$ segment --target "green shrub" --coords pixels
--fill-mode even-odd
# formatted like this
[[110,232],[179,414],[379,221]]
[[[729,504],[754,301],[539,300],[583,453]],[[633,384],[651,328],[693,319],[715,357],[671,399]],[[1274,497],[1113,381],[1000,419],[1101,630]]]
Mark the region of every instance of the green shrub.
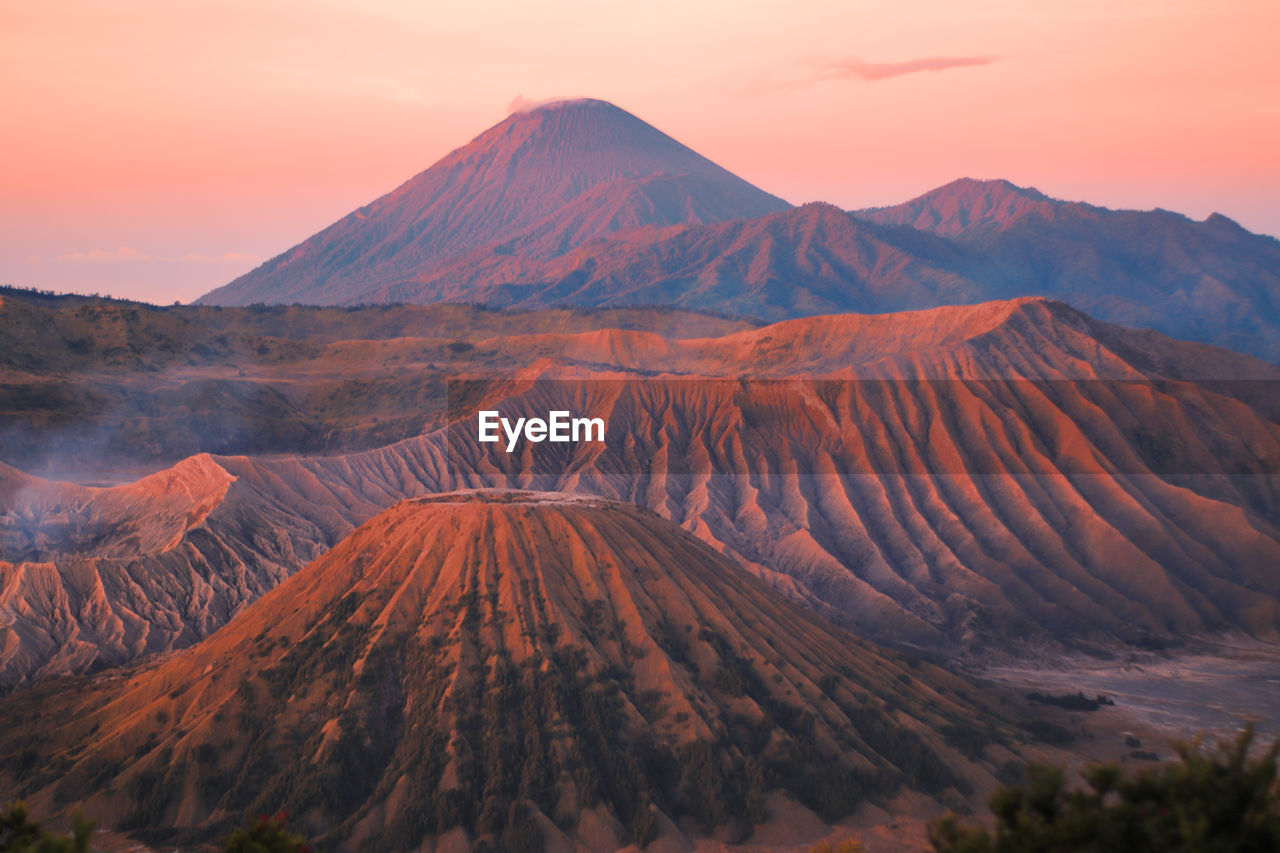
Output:
[[1025,785],[1000,787],[989,802],[997,822],[994,838],[987,830],[960,825],[953,815],[939,820],[930,828],[930,840],[937,853],[1015,853],[1089,851],[1124,851],[1128,853],[1162,853],[1175,850],[1190,853],[1245,853],[1280,850],[1280,786],[1277,782],[1277,756],[1280,751],[1280,739],[1256,759],[1249,756],[1254,731],[1248,727],[1233,742],[1221,744],[1215,752],[1204,749],[1200,740],[1178,747],[1180,761],[1126,776],[1117,765],[1097,765],[1085,771],[1086,790],[1067,790],[1062,770],[1041,763],[1028,768]]
[[77,808],[73,816],[73,835],[67,836],[49,833],[30,820],[25,806],[21,801],[11,804],[0,816],[0,853],[87,853],[93,825]]

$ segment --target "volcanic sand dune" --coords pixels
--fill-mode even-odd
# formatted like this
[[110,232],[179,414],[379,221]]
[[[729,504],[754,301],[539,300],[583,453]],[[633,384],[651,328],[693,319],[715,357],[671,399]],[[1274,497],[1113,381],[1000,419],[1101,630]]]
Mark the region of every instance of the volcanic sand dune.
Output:
[[[0,750],[21,791],[38,809],[77,800],[106,825],[134,831],[172,826],[209,836],[242,814],[286,809],[312,833],[352,848],[415,849],[426,836],[459,827],[505,841],[537,832],[611,849],[634,840],[722,830],[741,837],[767,815],[764,795],[779,788],[829,821],[905,788],[942,798],[993,782],[985,766],[1010,756],[1010,718],[971,686],[938,668],[877,649],[794,604],[679,528],[631,505],[556,494],[465,492],[403,502],[383,512],[198,646],[133,671],[37,686],[0,701],[4,718],[18,722],[0,734]],[[968,757],[945,743],[939,732],[965,747]]]

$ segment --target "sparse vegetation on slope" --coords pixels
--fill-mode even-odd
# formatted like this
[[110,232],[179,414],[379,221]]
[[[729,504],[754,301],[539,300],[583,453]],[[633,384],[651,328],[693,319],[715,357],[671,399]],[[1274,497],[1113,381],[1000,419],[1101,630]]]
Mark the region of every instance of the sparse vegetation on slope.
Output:
[[[19,756],[18,730],[36,773],[0,767],[23,793],[84,802],[138,837],[164,844],[206,839],[243,815],[281,811],[300,816],[307,834],[379,850],[404,850],[457,827],[499,850],[539,850],[547,831],[572,835],[588,812],[616,828],[618,844],[651,840],[668,818],[693,835],[718,830],[743,839],[764,816],[764,795],[781,790],[830,821],[906,788],[945,798],[969,792],[985,761],[1008,755],[1017,733],[998,709],[952,675],[860,642],[789,602],[683,531],[635,507],[604,502],[502,493],[454,495],[403,503],[383,513],[206,642],[136,673],[72,685],[48,682],[3,700],[0,710],[20,723],[13,733],[0,733],[0,754]],[[950,720],[964,720],[987,739],[964,757],[934,732]]]
[[85,818],[78,810],[73,815],[73,832],[70,836],[49,832],[31,820],[25,804],[20,801],[11,804],[0,813],[0,853],[88,853],[93,823]]

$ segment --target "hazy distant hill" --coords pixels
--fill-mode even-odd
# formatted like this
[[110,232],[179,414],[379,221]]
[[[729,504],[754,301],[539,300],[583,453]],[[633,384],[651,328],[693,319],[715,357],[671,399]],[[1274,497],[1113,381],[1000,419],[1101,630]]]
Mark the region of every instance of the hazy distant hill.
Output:
[[415,435],[439,425],[450,371],[460,359],[477,360],[476,344],[504,335],[573,333],[603,329],[630,330],[675,337],[716,336],[753,327],[754,323],[676,310],[647,308],[607,310],[561,309],[533,312],[501,312],[460,305],[369,306],[360,309],[301,306],[167,306],[0,288],[0,460],[28,471],[76,478],[124,469],[148,471],[198,453],[330,453],[372,448]]
[[[1034,190],[1016,187],[1008,182],[963,179],[947,185],[901,205],[853,213],[876,223],[908,227],[951,239],[966,251],[956,266],[989,283],[985,298],[1030,294],[1053,296],[1110,322],[1156,329],[1172,336],[1225,346],[1275,361],[1280,360],[1280,240],[1252,233],[1218,213],[1199,223],[1169,211],[1111,210],[1082,203],[1057,201]],[[926,258],[936,253],[922,244]]]

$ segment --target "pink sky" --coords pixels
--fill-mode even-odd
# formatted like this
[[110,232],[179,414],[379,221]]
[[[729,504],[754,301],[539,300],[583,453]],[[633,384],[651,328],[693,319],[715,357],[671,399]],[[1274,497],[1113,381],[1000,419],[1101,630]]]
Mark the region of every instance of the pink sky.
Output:
[[822,2],[747,0],[727,2],[473,2],[163,2],[116,0],[110,3],[0,5],[0,84],[6,122],[0,138],[0,282],[168,302],[190,299],[229,280],[394,186],[501,119],[513,98],[587,94],[615,102],[758,185],[793,202],[823,199],[848,208],[899,202],[959,176],[1003,177],[1059,197],[1119,207],[1174,209],[1199,219],[1218,210],[1256,231],[1280,235],[1280,50],[1280,4],[1269,0],[1040,2],[1036,0]]

